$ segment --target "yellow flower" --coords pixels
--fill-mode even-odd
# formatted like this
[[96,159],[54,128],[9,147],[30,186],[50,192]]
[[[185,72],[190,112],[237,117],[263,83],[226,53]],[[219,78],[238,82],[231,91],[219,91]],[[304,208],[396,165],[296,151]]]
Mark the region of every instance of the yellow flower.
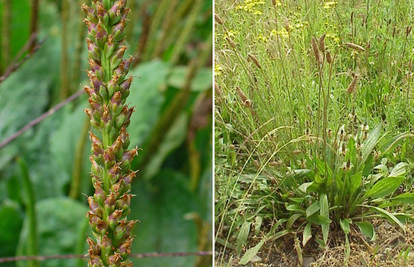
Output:
[[251,0],[245,0],[244,3],[245,4],[240,4],[236,6],[236,9],[239,10],[243,10],[247,12],[256,14],[261,15],[262,13],[261,11],[256,8],[261,5],[265,5],[266,3],[265,1]]
[[268,38],[264,36],[261,34],[257,37],[257,40],[260,42],[267,43],[268,42]]
[[232,38],[236,36],[234,35],[236,35],[239,33],[231,29],[227,31],[226,31],[224,35],[224,38]]
[[215,76],[220,76],[222,73],[223,69],[221,65],[217,64],[215,64],[214,72]]
[[337,5],[337,2],[331,1],[329,2],[325,2],[324,6],[323,7],[324,9],[328,9],[333,8]]
[[332,34],[327,33],[326,36],[326,37],[331,39],[337,44],[341,43],[340,42],[340,38],[335,34],[334,33]]
[[275,29],[272,30],[270,34],[270,36],[274,36],[278,35],[284,38],[290,37],[289,36],[289,34],[286,29],[283,28],[282,30],[278,31]]

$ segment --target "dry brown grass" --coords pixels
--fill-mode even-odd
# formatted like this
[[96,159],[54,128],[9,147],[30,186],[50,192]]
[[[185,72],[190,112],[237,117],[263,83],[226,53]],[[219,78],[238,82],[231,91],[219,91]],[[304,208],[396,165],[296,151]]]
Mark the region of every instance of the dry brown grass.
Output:
[[[350,234],[350,254],[348,260],[348,267],[409,267],[414,266],[414,225],[406,225],[406,233],[396,226],[386,221],[373,221],[376,228],[376,240],[372,242],[363,239],[360,235],[354,234]],[[258,255],[257,262],[248,264],[247,267],[295,267],[299,266],[297,254],[294,245],[294,241],[290,238],[266,245]],[[303,260],[304,258],[304,266],[313,267],[340,267],[345,266],[345,243],[343,238],[337,238],[336,245],[323,250],[310,248],[304,251]],[[216,263],[216,267],[229,267],[238,266],[239,259],[230,253],[226,253],[226,263]],[[216,249],[219,255],[221,247],[217,246]],[[317,247],[315,243],[307,245]]]

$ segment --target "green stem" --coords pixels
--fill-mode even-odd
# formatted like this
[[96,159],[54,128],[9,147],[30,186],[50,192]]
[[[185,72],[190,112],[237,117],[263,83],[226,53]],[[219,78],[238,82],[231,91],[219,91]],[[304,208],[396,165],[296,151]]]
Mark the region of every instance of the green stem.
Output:
[[178,4],[178,0],[171,0],[169,6],[163,21],[160,36],[161,36],[155,46],[155,48],[151,57],[151,58],[155,58],[160,57],[164,43],[168,33],[173,25],[171,23],[172,17],[173,19],[174,10],[177,4]]
[[162,0],[160,4],[159,4],[155,14],[153,17],[149,32],[148,39],[149,43],[146,47],[143,58],[144,62],[149,60],[151,55],[152,49],[154,47],[156,39],[157,39],[157,32],[168,7],[170,2],[170,0]]
[[[84,251],[85,245],[85,235],[89,227],[89,223],[88,219],[85,218],[83,223],[82,223],[78,241],[76,245],[75,252],[77,254],[83,254],[86,252]],[[84,259],[80,258],[78,260],[77,258],[76,266],[79,267],[84,267],[85,265],[85,263]]]
[[61,80],[60,99],[62,100],[66,99],[69,95],[69,82],[68,71],[69,67],[68,50],[68,11],[69,7],[68,0],[62,0],[62,8],[61,12],[62,26],[62,32],[61,36],[62,40],[61,51]]
[[[30,180],[29,174],[28,167],[25,161],[21,158],[17,158],[17,161],[20,166],[21,178],[22,176],[24,195],[27,197],[24,199],[24,203],[26,210],[26,215],[28,219],[29,225],[29,233],[27,245],[27,255],[38,255],[38,251],[37,228],[37,223],[35,205],[36,201],[32,182]],[[29,263],[29,267],[38,267],[39,265],[38,261],[32,259]]]
[[4,64],[4,69],[6,69],[11,60],[11,49],[10,45],[11,35],[12,3],[12,0],[4,0],[3,12],[2,15],[2,32],[1,41],[2,60]]
[[205,46],[199,57],[195,57],[190,63],[188,70],[186,81],[182,89],[174,99],[171,104],[167,107],[164,113],[160,119],[157,123],[150,135],[152,137],[144,146],[143,151],[140,153],[143,155],[138,158],[138,169],[141,169],[141,172],[144,173],[144,169],[149,161],[150,163],[151,155],[155,155],[158,149],[161,142],[174,122],[176,118],[181,112],[185,106],[187,102],[191,92],[191,83],[197,72],[199,68],[205,64],[207,59],[211,52],[212,39],[212,35],[210,35],[209,39],[205,42]]
[[[32,0],[31,3],[31,14],[30,31],[30,35],[31,35],[37,32],[38,17],[39,1],[40,0]],[[31,44],[29,51],[32,52],[35,48],[37,44],[36,40],[34,40]]]
[[175,65],[177,62],[182,52],[183,48],[189,37],[192,29],[195,24],[197,16],[199,13],[203,4],[203,0],[196,0],[194,3],[183,29],[177,40],[176,40],[170,61],[171,65]]
[[75,158],[73,168],[73,172],[72,176],[70,189],[69,193],[69,197],[76,199],[79,197],[80,193],[80,188],[82,172],[83,162],[83,156],[85,148],[87,134],[90,127],[90,125],[89,118],[85,118],[80,136],[76,147]]

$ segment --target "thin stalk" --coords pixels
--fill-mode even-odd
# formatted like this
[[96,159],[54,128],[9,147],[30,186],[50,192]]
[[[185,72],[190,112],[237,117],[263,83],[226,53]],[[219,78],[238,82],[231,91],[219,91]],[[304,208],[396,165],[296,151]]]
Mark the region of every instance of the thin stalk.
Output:
[[151,54],[151,58],[157,58],[161,56],[163,45],[164,43],[168,33],[173,25],[171,22],[172,19],[174,14],[174,11],[178,3],[178,0],[172,0],[169,6],[163,21],[159,40],[156,43],[155,48],[152,55]]
[[[133,36],[133,32],[136,20],[137,20],[138,16],[130,16],[129,21],[130,19],[129,26],[126,31],[127,32],[126,39],[127,43],[131,44],[132,36]],[[135,12],[136,8],[136,0],[133,0],[129,2],[131,4],[129,4],[130,6],[129,7],[133,15],[134,14],[139,14],[139,12]]]
[[192,30],[195,24],[196,20],[197,17],[200,11],[203,4],[203,0],[195,0],[194,4],[191,10],[183,29],[182,29],[181,33],[177,39],[170,59],[171,65],[175,65],[177,62],[182,52],[184,45],[186,44]]
[[10,44],[11,38],[11,34],[12,12],[12,1],[10,0],[3,0],[4,3],[2,17],[2,36],[1,40],[2,60],[5,69],[9,64],[11,60],[11,48]]
[[151,18],[146,9],[143,9],[142,14],[143,19],[142,20],[142,24],[141,37],[137,45],[137,48],[134,57],[135,58],[133,62],[132,63],[132,68],[133,68],[139,64],[142,60],[144,51],[147,44],[149,33],[151,22]]
[[68,49],[68,19],[69,5],[68,0],[62,0],[62,8],[61,12],[62,26],[62,30],[61,37],[62,41],[61,50],[61,71],[60,69],[61,77],[60,100],[64,100],[70,95],[69,88],[69,76],[68,72],[69,68]]
[[[76,245],[75,252],[77,255],[84,253],[85,249],[85,233],[86,233],[89,226],[89,221],[86,219],[84,219],[84,221],[81,225],[81,229],[78,241]],[[78,258],[76,262],[76,266],[79,267],[83,267],[85,266],[85,262],[84,259],[80,258]]]
[[172,19],[170,24],[173,28],[169,30],[165,40],[163,46],[162,50],[164,50],[173,43],[175,43],[177,37],[179,33],[181,28],[179,24],[179,21],[183,19],[185,15],[189,12],[191,7],[192,7],[194,1],[192,0],[183,0],[183,1],[176,11],[174,12],[174,16]]
[[[30,180],[28,167],[26,163],[23,159],[19,158],[18,157],[17,161],[20,166],[20,171],[24,193],[25,197],[24,202],[26,210],[26,215],[28,219],[29,225],[29,231],[27,245],[27,255],[38,255],[38,250],[37,227],[36,211],[35,207],[36,201],[32,182]],[[35,267],[39,266],[38,260],[30,260],[29,263],[29,267]]]
[[[72,73],[72,87],[70,91],[72,93],[76,92],[80,82],[81,71],[82,59],[82,55],[84,47],[84,43],[86,31],[86,29],[83,24],[84,23],[80,23],[79,25],[75,47],[75,56]],[[83,0],[79,0],[78,3],[80,5],[85,1]]]
[[144,174],[144,169],[149,161],[150,163],[151,155],[155,155],[162,141],[177,117],[185,107],[191,92],[191,83],[197,72],[200,67],[204,66],[211,53],[212,41],[212,34],[204,44],[204,48],[199,57],[193,58],[189,65],[186,81],[182,89],[167,108],[157,123],[150,135],[152,138],[147,143],[140,154],[143,154],[138,159],[138,167]]
[[[32,0],[31,3],[31,10],[30,29],[30,35],[35,34],[37,31],[38,18],[39,0]],[[36,45],[36,39],[31,45],[29,51],[31,52],[35,49]]]
[[70,188],[69,194],[69,198],[70,197],[74,199],[78,199],[80,194],[81,181],[82,175],[83,161],[83,157],[85,149],[85,146],[87,138],[87,134],[90,127],[89,119],[85,118],[79,139],[76,147],[74,164],[73,165],[73,170]]
[[146,61],[150,60],[151,53],[156,41],[157,37],[157,33],[160,27],[160,25],[169,5],[171,0],[162,0],[160,4],[158,6],[156,12],[153,17],[152,19],[151,26],[149,32],[148,39],[149,43],[144,51],[143,60]]

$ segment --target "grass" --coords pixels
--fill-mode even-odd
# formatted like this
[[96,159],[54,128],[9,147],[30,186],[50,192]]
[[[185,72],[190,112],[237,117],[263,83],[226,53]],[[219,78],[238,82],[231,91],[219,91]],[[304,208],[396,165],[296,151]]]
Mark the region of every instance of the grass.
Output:
[[[350,248],[359,242],[374,242],[377,218],[386,219],[404,231],[412,219],[413,192],[412,188],[413,136],[411,127],[414,121],[414,103],[412,89],[412,60],[414,48],[411,31],[414,4],[400,1],[381,1],[380,5],[365,1],[330,2],[326,1],[220,1],[216,2],[215,44],[216,116],[215,140],[216,162],[216,239],[219,255],[215,260],[221,264],[228,261],[230,255],[245,264],[261,251],[268,250],[268,242],[285,243],[296,252],[296,264],[303,265],[303,254],[320,255],[321,251],[342,247],[344,263],[353,266]],[[360,234],[360,239],[352,237]],[[372,257],[376,254],[369,250]]]

